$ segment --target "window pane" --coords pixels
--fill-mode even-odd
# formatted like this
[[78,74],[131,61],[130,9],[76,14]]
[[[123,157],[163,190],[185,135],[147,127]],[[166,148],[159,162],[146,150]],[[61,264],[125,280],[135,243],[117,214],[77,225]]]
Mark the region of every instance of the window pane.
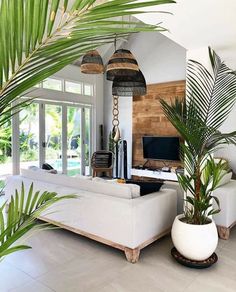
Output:
[[91,122],[90,124],[91,119],[90,114],[91,116],[91,111],[89,108],[85,108],[85,175],[90,175],[90,165],[91,155],[90,151],[91,145],[90,137],[91,129]]
[[12,146],[11,142],[12,132],[12,124],[11,120],[5,123],[0,129],[0,191],[3,186],[4,186],[4,182],[6,178],[6,176],[12,174]]
[[81,108],[75,107],[68,107],[67,110],[67,173],[70,177],[71,176],[82,173],[81,172]]
[[30,166],[39,166],[39,105],[33,102],[30,106],[26,107],[21,111],[19,116],[20,118],[20,134],[19,132],[20,138],[20,164],[21,168],[27,168]]
[[93,96],[93,85],[88,84],[84,84],[84,94],[89,96]]
[[80,94],[82,94],[82,85],[81,83],[77,83],[68,81],[65,81],[65,91],[68,92]]
[[50,78],[48,78],[44,80],[43,83],[43,88],[55,90],[62,91],[62,80]]
[[62,107],[57,105],[46,104],[45,109],[45,146],[46,154],[45,152],[46,158],[45,156],[46,163],[50,164],[51,166],[59,172],[62,172]]

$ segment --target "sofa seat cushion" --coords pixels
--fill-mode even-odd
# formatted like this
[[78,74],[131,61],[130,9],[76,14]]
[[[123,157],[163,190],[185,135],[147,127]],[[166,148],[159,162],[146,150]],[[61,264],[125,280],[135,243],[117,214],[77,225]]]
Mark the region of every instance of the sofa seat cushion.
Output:
[[98,182],[90,180],[86,180],[81,178],[75,177],[70,177],[66,175],[57,174],[57,175],[42,172],[38,173],[37,171],[22,169],[20,174],[24,177],[32,179],[59,185],[73,188],[90,192],[98,193],[110,196],[119,197],[125,199],[131,199],[140,196],[140,194],[137,190],[137,186],[134,193],[133,189],[124,184],[109,184],[102,182]]

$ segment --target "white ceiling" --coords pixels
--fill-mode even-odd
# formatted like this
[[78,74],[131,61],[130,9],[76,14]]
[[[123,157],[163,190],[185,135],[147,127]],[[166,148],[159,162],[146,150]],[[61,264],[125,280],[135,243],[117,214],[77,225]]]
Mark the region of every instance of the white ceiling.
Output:
[[166,14],[152,13],[143,14],[138,16],[139,19],[145,22],[153,24],[163,21],[163,26],[169,29],[169,32],[164,33],[167,37],[189,50],[209,46],[211,46],[229,66],[236,69],[236,0],[177,0],[177,4],[172,4],[162,5],[155,7],[151,10],[158,10],[169,11],[173,13],[173,15]]

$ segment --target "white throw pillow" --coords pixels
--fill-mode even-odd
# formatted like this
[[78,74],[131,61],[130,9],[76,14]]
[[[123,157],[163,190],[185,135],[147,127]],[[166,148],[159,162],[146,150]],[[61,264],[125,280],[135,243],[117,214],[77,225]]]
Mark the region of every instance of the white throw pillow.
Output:
[[42,169],[36,166],[29,166],[28,169],[33,171],[40,172],[44,172],[53,174],[57,174],[58,173],[56,169],[49,169],[51,170]]
[[135,198],[140,197],[140,186],[135,184],[125,184],[126,186],[130,188],[132,194],[132,198]]
[[26,169],[21,169],[22,176],[35,180],[47,182],[52,184],[61,185],[86,191],[98,193],[110,196],[120,197],[126,199],[131,199],[137,196],[137,188],[135,194],[133,194],[131,188],[124,184],[110,184],[108,188],[107,183],[102,182],[98,182],[79,178],[71,177],[64,175],[59,174],[57,175],[53,175],[49,173],[34,171]]
[[92,181],[100,182],[104,182],[105,184],[106,180],[100,177],[94,177],[93,176]]
[[31,165],[33,166],[29,166],[28,169],[34,171],[38,171],[41,169],[39,167],[35,166]]
[[129,184],[123,183],[119,183],[117,179],[110,179],[106,180],[100,177],[95,177],[91,180],[98,182],[120,185],[120,186],[124,186],[125,188],[129,188],[131,192],[132,196],[132,198],[140,197],[140,186],[135,184]]
[[92,180],[92,176],[87,176],[78,174],[73,176],[75,178],[77,178],[87,180]]

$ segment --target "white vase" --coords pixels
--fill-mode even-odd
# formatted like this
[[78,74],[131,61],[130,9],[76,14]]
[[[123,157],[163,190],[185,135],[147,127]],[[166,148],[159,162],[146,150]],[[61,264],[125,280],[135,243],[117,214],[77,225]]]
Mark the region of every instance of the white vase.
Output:
[[172,240],[175,247],[181,255],[188,259],[199,261],[204,260],[208,258],[213,254],[216,249],[218,242],[218,235],[216,226],[213,220],[210,223],[202,225],[195,225],[186,223],[179,220],[185,216],[183,214],[177,216],[174,221],[172,228],[171,233]]

